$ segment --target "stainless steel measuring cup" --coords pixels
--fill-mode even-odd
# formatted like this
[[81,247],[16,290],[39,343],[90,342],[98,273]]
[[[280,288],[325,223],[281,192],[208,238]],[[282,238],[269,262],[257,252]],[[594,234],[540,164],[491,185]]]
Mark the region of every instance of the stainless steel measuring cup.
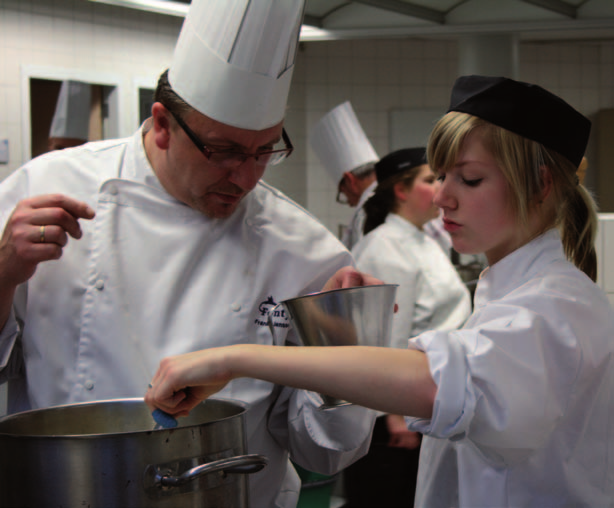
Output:
[[[311,294],[282,301],[268,313],[268,324],[272,334],[275,335],[272,317],[279,306],[283,306],[289,315],[291,324],[305,346],[331,346],[362,345],[386,347],[389,343],[391,334],[397,284],[382,284],[338,289]],[[347,403],[323,394],[324,407],[334,406]]]

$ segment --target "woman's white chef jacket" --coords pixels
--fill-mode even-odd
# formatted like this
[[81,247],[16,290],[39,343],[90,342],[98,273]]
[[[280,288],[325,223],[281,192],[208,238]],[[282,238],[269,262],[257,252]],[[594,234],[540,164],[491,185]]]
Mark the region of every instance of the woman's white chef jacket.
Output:
[[[284,316],[275,317],[276,340],[267,326],[267,311],[282,300],[318,290],[337,269],[353,263],[349,252],[320,223],[278,191],[261,182],[228,219],[212,220],[172,198],[162,189],[146,158],[140,130],[132,138],[88,144],[79,148],[50,153],[32,161],[6,179],[0,187],[0,206],[3,226],[17,202],[27,196],[60,192],[89,203],[96,211],[95,221],[80,221],[84,234],[81,240],[70,239],[61,259],[40,264],[31,280],[17,290],[13,317],[0,334],[0,364],[4,378],[19,371],[20,348],[25,359],[25,376],[9,384],[9,411],[104,399],[142,396],[162,357],[200,349],[239,343],[280,344],[297,340]],[[288,460],[288,449],[297,463],[308,469],[331,475],[366,452],[375,413],[355,405],[320,411],[321,398],[313,393],[283,388],[259,380],[236,379],[217,396],[248,402],[247,425],[248,452],[266,455],[270,463],[260,472],[249,476],[251,507],[295,507],[301,482]],[[10,363],[8,358],[20,331],[22,335]]]
[[471,313],[471,299],[470,294],[451,262],[437,242],[410,222],[397,214],[390,213],[382,224],[364,236],[352,251],[359,269],[389,283],[399,284],[395,300],[399,308],[393,319],[393,326],[390,346],[398,348],[407,348],[408,338],[413,337],[427,330],[451,330],[462,326]]
[[422,444],[416,502],[417,508],[480,507],[611,507],[614,502],[614,321],[612,309],[605,294],[586,276],[565,259],[558,231],[552,230],[512,253],[485,271],[478,283],[474,300],[475,310],[463,329],[449,333],[428,332],[412,340],[409,345],[426,352],[433,377],[438,387],[432,420],[412,420],[410,428],[425,434]]

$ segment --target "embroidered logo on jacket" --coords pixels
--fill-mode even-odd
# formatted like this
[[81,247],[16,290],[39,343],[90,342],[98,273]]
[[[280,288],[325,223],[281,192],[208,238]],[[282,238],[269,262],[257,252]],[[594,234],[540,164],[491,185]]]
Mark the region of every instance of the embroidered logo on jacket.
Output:
[[272,296],[268,296],[266,300],[262,301],[258,307],[259,315],[255,318],[254,323],[261,326],[269,326],[269,313],[272,312],[271,319],[274,327],[281,328],[289,328],[288,318],[284,307],[282,306],[276,307],[277,304]]

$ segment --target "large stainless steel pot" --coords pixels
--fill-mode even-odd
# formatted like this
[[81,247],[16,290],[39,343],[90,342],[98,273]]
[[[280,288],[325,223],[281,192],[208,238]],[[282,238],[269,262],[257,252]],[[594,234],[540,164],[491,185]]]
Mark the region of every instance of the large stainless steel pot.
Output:
[[232,508],[248,506],[247,473],[258,472],[266,463],[266,458],[260,455],[245,455],[244,406],[235,402],[210,399],[193,410],[188,418],[180,418],[177,428],[153,430],[155,423],[142,399],[123,399],[67,405],[14,414],[0,419],[0,507],[50,507],[127,508],[156,507],[169,508],[196,507]]

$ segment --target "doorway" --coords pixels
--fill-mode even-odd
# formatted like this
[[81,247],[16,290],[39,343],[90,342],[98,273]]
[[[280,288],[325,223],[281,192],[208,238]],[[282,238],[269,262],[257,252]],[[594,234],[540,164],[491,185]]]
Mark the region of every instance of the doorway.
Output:
[[[31,135],[30,146],[32,158],[49,151],[48,142],[52,123],[62,84],[61,80],[37,78],[30,78],[30,117]],[[89,128],[86,141],[92,141],[104,139],[104,125],[109,119],[109,99],[115,87],[90,83],[91,95],[89,113]]]

